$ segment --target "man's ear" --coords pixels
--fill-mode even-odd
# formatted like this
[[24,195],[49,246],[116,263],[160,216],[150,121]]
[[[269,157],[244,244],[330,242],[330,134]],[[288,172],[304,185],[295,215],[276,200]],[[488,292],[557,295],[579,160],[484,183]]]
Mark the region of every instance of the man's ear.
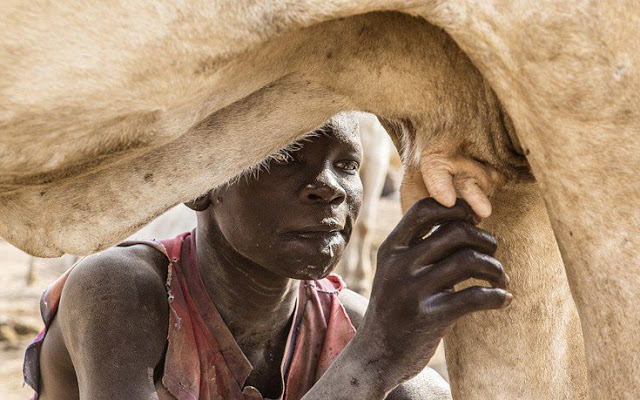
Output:
[[184,203],[188,207],[193,210],[197,212],[206,210],[211,204],[210,198],[211,192],[208,192],[195,199]]

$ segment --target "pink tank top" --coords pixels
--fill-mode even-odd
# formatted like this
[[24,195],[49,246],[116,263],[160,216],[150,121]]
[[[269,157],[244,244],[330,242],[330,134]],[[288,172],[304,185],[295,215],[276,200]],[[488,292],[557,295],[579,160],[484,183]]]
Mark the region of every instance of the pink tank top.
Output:
[[[169,261],[167,281],[168,302],[170,309],[168,336],[168,344],[160,387],[156,384],[161,399],[197,400],[214,399],[260,400],[264,398],[255,387],[245,386],[245,381],[252,371],[252,367],[233,337],[207,293],[199,273],[195,248],[195,234],[186,232],[173,239],[164,241],[126,242],[121,245],[145,244],[153,247],[165,254]],[[337,295],[345,286],[339,276],[333,274],[324,279],[301,282],[293,320],[280,368],[283,392],[279,399],[288,400],[300,399],[318,380],[355,334],[355,330]],[[24,367],[25,381],[36,390],[37,397],[39,374],[39,347],[55,314],[63,286],[70,271],[66,272],[44,292],[40,305],[46,327],[27,350]]]

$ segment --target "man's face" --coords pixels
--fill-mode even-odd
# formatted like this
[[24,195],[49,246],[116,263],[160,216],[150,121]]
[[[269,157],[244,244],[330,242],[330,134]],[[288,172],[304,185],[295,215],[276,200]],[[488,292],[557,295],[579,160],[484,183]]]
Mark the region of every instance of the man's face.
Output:
[[212,206],[219,229],[232,247],[242,255],[278,275],[298,279],[318,279],[327,275],[336,265],[346,246],[362,202],[362,185],[358,172],[362,152],[356,122],[350,124],[340,124],[340,129],[333,129],[304,143],[303,148],[291,153],[291,160],[275,159],[271,161],[269,170],[261,172],[258,179],[241,180],[215,194],[219,201]]

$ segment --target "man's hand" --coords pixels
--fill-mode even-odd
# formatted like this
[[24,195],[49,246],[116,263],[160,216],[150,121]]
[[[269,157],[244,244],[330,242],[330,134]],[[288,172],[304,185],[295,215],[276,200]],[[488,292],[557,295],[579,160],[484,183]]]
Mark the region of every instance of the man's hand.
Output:
[[[427,364],[442,337],[457,319],[469,313],[482,310],[496,309],[509,305],[513,296],[505,290],[509,280],[500,263],[492,257],[496,249],[496,240],[488,233],[476,227],[477,218],[466,202],[459,200],[450,208],[442,206],[429,197],[417,202],[407,213],[379,249],[377,269],[368,310],[364,320],[354,339],[368,344],[365,357],[371,368],[380,370],[379,379],[384,380],[384,390],[388,392],[400,383],[420,372]],[[454,293],[453,286],[471,277],[488,281],[493,288],[475,286]],[[436,225],[440,227],[431,232]]]

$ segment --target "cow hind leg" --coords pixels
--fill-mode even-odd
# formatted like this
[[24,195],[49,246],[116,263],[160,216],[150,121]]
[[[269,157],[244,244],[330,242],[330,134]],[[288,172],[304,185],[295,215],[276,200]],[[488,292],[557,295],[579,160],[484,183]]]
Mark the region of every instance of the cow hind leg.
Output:
[[608,129],[590,127],[587,133],[584,124],[571,124],[559,122],[553,126],[563,127],[564,131],[558,132],[551,129],[528,133],[520,138],[536,178],[540,182],[552,225],[564,260],[571,291],[579,313],[584,336],[591,397],[595,399],[636,398],[640,395],[640,342],[637,337],[640,320],[639,294],[640,290],[640,214],[638,210],[640,191],[637,168],[640,163],[640,129],[611,124]]
[[[509,287],[515,298],[507,309],[472,314],[461,319],[445,338],[445,351],[453,398],[464,399],[511,398],[530,399],[584,399],[587,395],[586,371],[582,338],[578,316],[570,293],[561,258],[549,221],[540,192],[535,183],[510,185],[499,190],[492,199],[494,213],[481,226],[496,236],[499,242],[497,257],[502,263],[511,280]],[[479,281],[470,281],[465,286],[481,284]]]

